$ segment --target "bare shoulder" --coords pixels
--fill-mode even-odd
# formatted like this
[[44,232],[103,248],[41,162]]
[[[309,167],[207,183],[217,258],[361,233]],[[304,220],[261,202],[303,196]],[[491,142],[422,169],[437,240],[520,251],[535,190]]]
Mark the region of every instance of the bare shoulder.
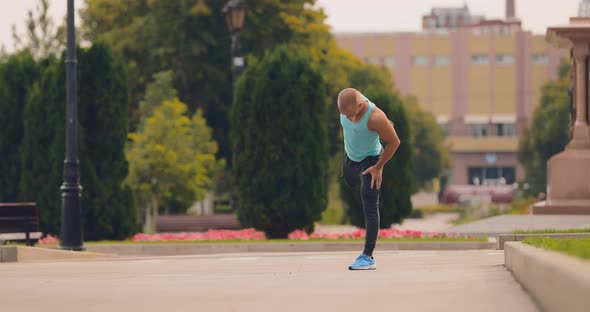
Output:
[[385,124],[389,123],[388,118],[384,112],[378,107],[375,104],[375,108],[369,117],[368,122],[368,128],[372,130],[375,130],[384,124]]

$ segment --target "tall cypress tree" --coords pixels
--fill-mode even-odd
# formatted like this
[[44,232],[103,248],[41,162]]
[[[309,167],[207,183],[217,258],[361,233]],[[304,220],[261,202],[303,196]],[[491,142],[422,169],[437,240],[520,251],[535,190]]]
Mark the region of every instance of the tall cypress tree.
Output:
[[[80,178],[83,187],[82,200],[84,234],[85,240],[112,239],[122,239],[138,232],[138,217],[130,188],[124,184],[128,171],[128,164],[125,157],[124,148],[127,138],[128,98],[125,72],[124,68],[105,43],[98,42],[88,49],[78,49],[78,102]],[[42,231],[51,234],[58,234],[61,217],[61,200],[59,188],[62,182],[62,173],[65,154],[65,75],[64,56],[59,61],[53,57],[40,61],[41,77],[31,88],[23,118],[24,129],[24,137],[20,156],[23,166],[21,174],[20,193],[23,200],[38,202],[40,209]]]
[[39,65],[41,74],[40,79],[34,84],[28,97],[23,115],[24,134],[21,149],[21,157],[22,165],[20,187],[20,198],[25,201],[31,201],[36,202],[39,209],[42,232],[55,235],[59,233],[61,210],[61,204],[60,187],[62,183],[61,173],[63,169],[65,132],[65,89],[64,85],[65,75],[63,63],[51,55],[46,59],[40,61]]
[[37,65],[31,54],[26,50],[7,57],[4,62],[0,64],[0,152],[2,158],[0,165],[0,201],[5,202],[12,202],[20,200],[19,191],[21,163],[20,151],[20,147],[23,135],[23,113],[26,101],[33,84],[39,75]]
[[116,58],[108,45],[100,41],[94,43],[90,50],[79,50],[79,118],[82,130],[80,140],[81,183],[84,188],[83,197],[83,213],[85,238],[89,240],[106,239],[123,239],[138,231],[138,216],[130,189],[124,182],[128,172],[128,164],[124,151],[128,130],[128,118],[129,102],[125,71],[121,62]]
[[237,213],[240,221],[245,226],[264,230],[269,237],[286,237],[288,233],[296,229],[303,229],[313,232],[313,222],[319,220],[327,202],[328,145],[327,137],[326,90],[321,73],[310,64],[309,57],[302,51],[290,49],[286,46],[281,46],[267,55],[258,63],[252,62],[238,83],[237,100],[232,110],[232,139],[234,150],[234,172],[238,187],[239,196]]

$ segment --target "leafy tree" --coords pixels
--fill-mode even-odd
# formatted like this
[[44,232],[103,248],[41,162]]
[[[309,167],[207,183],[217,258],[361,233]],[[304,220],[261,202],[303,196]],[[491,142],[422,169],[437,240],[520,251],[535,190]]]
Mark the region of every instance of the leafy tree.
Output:
[[242,225],[265,231],[270,238],[286,237],[288,233],[296,229],[304,229],[309,232],[313,231],[313,222],[319,220],[327,202],[327,180],[328,166],[326,117],[326,91],[321,73],[312,65],[306,52],[300,49],[291,49],[286,46],[282,46],[267,54],[260,62],[253,62],[244,73],[238,84],[237,101],[232,110],[232,138],[234,154],[234,172],[237,182],[239,198],[237,214]]
[[442,128],[438,124],[433,114],[420,108],[415,97],[409,97],[404,99],[404,106],[408,114],[409,122],[412,126],[412,141],[414,145],[414,154],[413,158],[415,164],[414,169],[415,189],[411,192],[413,193],[427,186],[433,179],[438,178],[442,175],[444,169],[449,167],[450,157],[448,148],[444,145],[445,139],[445,135]]
[[163,71],[153,75],[153,82],[147,84],[145,97],[140,103],[141,122],[145,122],[145,119],[149,118],[155,109],[159,106],[166,100],[174,100],[177,96],[177,91],[173,87],[173,73],[170,71]]
[[187,106],[177,99],[164,101],[160,107],[156,107],[139,132],[130,134],[131,144],[127,154],[130,164],[129,182],[138,200],[145,208],[144,231],[150,231],[154,229],[153,217],[157,215],[159,203],[173,199],[189,202],[203,198],[206,190],[211,187],[211,177],[216,169],[215,154],[217,146],[211,139],[211,133],[200,111],[196,113],[191,117],[186,116]]
[[[222,9],[227,1],[199,0],[171,1],[125,0],[87,0],[85,6],[81,11],[83,37],[91,42],[100,37],[107,38],[126,59],[129,71],[129,81],[132,91],[132,102],[138,103],[152,74],[165,70],[173,71],[173,86],[178,92],[179,99],[187,104],[190,112],[202,109],[209,125],[213,128],[213,136],[219,145],[218,157],[231,160],[229,133],[229,112],[232,101],[231,94],[230,36]],[[249,1],[249,8],[241,38],[243,54],[261,58],[266,51],[280,44],[304,47],[308,50],[314,63],[327,62],[338,59],[337,48],[325,23],[325,13],[315,5],[315,0],[280,1],[276,0]],[[345,70],[331,62],[329,66],[340,70],[329,78],[342,81]],[[139,120],[139,114],[134,110],[133,119],[136,124]]]
[[230,39],[222,9],[225,1],[188,0],[184,1],[158,1],[138,0],[132,1],[88,0],[81,12],[83,38],[93,41],[101,37],[106,39],[114,45],[115,49],[123,55],[127,63],[132,102],[134,106],[132,117],[135,126],[139,121],[138,103],[145,93],[145,87],[153,75],[162,71],[171,71],[173,76],[173,86],[178,92],[179,99],[187,105],[191,113],[201,108],[209,124],[214,130],[213,135],[220,145],[219,156],[226,159],[229,155],[229,145],[227,137],[227,116],[231,101]]
[[547,161],[554,155],[564,150],[569,141],[570,123],[569,119],[570,103],[570,99],[568,95],[569,79],[569,64],[564,62],[559,68],[560,78],[558,81],[553,81],[545,83],[542,88],[542,95],[539,104],[535,110],[530,128],[526,129],[519,143],[518,157],[520,162],[524,165],[526,174],[524,182],[530,186],[524,191],[529,195],[536,195],[541,192],[545,192],[547,183]]
[[[128,164],[125,158],[124,149],[127,138],[127,122],[128,97],[125,73],[122,65],[112,53],[108,45],[97,41],[90,49],[78,49],[78,100],[80,179],[83,187],[82,210],[85,240],[110,239],[123,239],[137,232],[138,224],[137,214],[130,188],[123,183],[128,171]],[[59,233],[61,211],[60,186],[61,185],[65,145],[65,75],[64,56],[59,60],[51,56],[38,62],[41,74],[41,78],[33,84],[30,90],[23,115],[24,133],[20,151],[22,167],[19,193],[22,200],[35,201],[39,204],[43,231],[52,234]]]
[[78,51],[79,63],[78,85],[79,119],[81,126],[80,136],[82,140],[80,146],[80,157],[81,183],[84,188],[83,195],[83,210],[85,238],[89,240],[110,239],[124,239],[138,231],[138,217],[130,188],[123,183],[127,176],[129,165],[125,156],[125,146],[128,135],[128,118],[129,102],[126,72],[122,63],[113,53],[108,43],[98,40],[88,49]]
[[62,175],[65,143],[65,89],[63,85],[65,81],[65,72],[63,64],[55,56],[51,56],[46,59],[40,61],[40,79],[34,83],[29,92],[23,114],[23,138],[20,148],[20,153],[22,168],[20,173],[19,194],[19,200],[36,202],[39,209],[41,230],[45,233],[56,235],[60,232],[61,212],[61,204],[60,187],[62,183]]
[[2,135],[0,138],[0,152],[3,160],[0,164],[0,201],[7,202],[13,202],[20,199],[19,192],[21,165],[21,161],[20,148],[23,137],[23,113],[29,93],[39,75],[39,70],[38,65],[28,51],[23,51],[6,58],[4,62],[0,64],[0,113],[0,132]]

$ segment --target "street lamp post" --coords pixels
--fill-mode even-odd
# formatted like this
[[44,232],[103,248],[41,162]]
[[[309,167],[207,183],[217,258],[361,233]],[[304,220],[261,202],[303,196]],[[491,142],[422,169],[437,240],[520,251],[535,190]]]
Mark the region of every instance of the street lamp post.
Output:
[[[239,40],[239,34],[243,27],[247,9],[247,3],[243,0],[229,0],[227,4],[224,6],[223,11],[225,14],[227,23],[231,36],[232,75],[232,105],[236,102],[237,96],[237,81],[245,66],[245,62],[241,54]],[[236,210],[236,206],[237,199],[236,194],[233,194],[231,202],[232,210]]]
[[228,27],[231,34],[232,73],[233,95],[233,104],[236,100],[236,83],[242,71],[245,66],[245,62],[241,54],[239,40],[239,34],[243,28],[247,7],[245,0],[231,0],[224,6],[223,11],[225,14]]
[[67,15],[67,42],[66,73],[67,108],[66,119],[66,153],[63,172],[63,183],[61,187],[62,201],[62,218],[60,238],[60,249],[83,251],[82,242],[81,213],[80,205],[82,188],[79,182],[79,166],[77,140],[77,105],[76,101],[77,93],[76,67],[77,67],[75,40],[74,9],[74,0],[68,0]]

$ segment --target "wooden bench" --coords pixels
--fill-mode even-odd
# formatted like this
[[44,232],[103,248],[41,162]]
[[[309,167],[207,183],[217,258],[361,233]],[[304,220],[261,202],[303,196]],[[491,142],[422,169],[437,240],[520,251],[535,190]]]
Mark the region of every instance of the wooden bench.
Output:
[[42,236],[39,227],[39,217],[36,203],[0,203],[0,243],[7,241],[25,241],[28,246],[33,246]]
[[161,215],[156,217],[155,224],[156,232],[199,232],[206,231],[210,229],[218,229],[235,230],[242,229],[235,214],[214,214],[212,215],[197,216],[189,215]]

